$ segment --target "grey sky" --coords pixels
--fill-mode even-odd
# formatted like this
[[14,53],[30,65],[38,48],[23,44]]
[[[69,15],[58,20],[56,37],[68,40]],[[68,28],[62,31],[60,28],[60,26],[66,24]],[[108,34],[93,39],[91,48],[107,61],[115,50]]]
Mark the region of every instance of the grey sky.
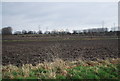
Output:
[[111,28],[112,25],[113,27],[113,23],[116,23],[117,26],[118,18],[118,4],[114,2],[98,2],[100,3],[94,2],[3,2],[2,5],[2,23],[2,27],[9,26],[13,27],[13,29],[14,31],[26,29],[24,30],[38,30],[38,27],[40,24],[41,30],[45,31],[47,27],[49,31],[50,30],[57,29],[57,30],[64,29],[69,29],[70,31],[75,29],[84,29],[88,28],[101,27],[102,20],[103,21],[104,21],[106,27]]

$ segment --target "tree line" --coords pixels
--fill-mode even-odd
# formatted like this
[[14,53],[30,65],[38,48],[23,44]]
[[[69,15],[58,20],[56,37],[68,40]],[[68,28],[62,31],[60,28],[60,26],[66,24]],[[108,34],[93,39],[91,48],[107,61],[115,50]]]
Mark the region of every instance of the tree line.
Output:
[[61,35],[73,35],[71,34],[78,35],[118,35],[119,33],[119,31],[108,31],[108,28],[99,28],[87,29],[82,31],[78,30],[73,30],[73,32],[72,33],[67,30],[67,31],[62,30],[64,31],[58,31],[54,30],[50,32],[51,31],[45,31],[44,33],[40,30],[36,32],[37,31],[28,31],[24,30],[20,31],[15,31],[17,32],[12,33],[12,27],[5,27],[4,29],[3,27],[1,33],[2,31],[2,35],[13,35],[11,34],[15,35],[28,34],[48,34]]

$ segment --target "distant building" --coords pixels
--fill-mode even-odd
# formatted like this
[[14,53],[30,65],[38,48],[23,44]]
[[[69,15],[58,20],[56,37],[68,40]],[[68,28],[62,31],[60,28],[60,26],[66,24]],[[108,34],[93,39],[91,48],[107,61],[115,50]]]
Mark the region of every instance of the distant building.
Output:
[[81,32],[81,30],[73,30],[73,34],[80,34]]
[[119,27],[113,27],[112,26],[111,31],[119,31],[120,29]]
[[17,31],[13,33],[15,34],[13,35],[19,35],[23,33],[21,31]]
[[94,33],[107,32],[108,30],[108,28],[91,28],[93,29],[88,29],[82,31],[85,33]]

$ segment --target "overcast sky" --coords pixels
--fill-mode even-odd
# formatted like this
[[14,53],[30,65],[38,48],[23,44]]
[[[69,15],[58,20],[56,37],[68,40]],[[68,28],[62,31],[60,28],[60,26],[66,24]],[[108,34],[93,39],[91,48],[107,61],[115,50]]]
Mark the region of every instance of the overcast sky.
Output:
[[10,26],[12,27],[14,31],[26,29],[24,30],[36,30],[40,29],[38,28],[39,26],[41,30],[45,31],[46,29],[49,30],[54,30],[69,29],[70,31],[75,30],[80,30],[88,28],[91,28],[102,27],[101,25],[104,20],[105,25],[103,26],[110,28],[113,26],[114,26],[113,23],[118,24],[118,3],[116,2],[78,2],[3,2],[2,5],[2,27]]

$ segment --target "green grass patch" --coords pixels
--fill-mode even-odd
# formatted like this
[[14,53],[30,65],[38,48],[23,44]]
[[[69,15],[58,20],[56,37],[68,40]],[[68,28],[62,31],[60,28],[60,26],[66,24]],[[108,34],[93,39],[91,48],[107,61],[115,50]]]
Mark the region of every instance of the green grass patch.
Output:
[[[100,66],[91,66],[93,67],[89,66],[90,67],[80,66],[76,67],[69,70],[68,71],[69,75],[70,75],[72,76],[67,78],[76,79],[118,79],[119,76],[118,72],[118,68],[116,68],[119,64],[116,65],[112,65],[108,66],[104,65]],[[113,66],[115,67],[112,67]]]

